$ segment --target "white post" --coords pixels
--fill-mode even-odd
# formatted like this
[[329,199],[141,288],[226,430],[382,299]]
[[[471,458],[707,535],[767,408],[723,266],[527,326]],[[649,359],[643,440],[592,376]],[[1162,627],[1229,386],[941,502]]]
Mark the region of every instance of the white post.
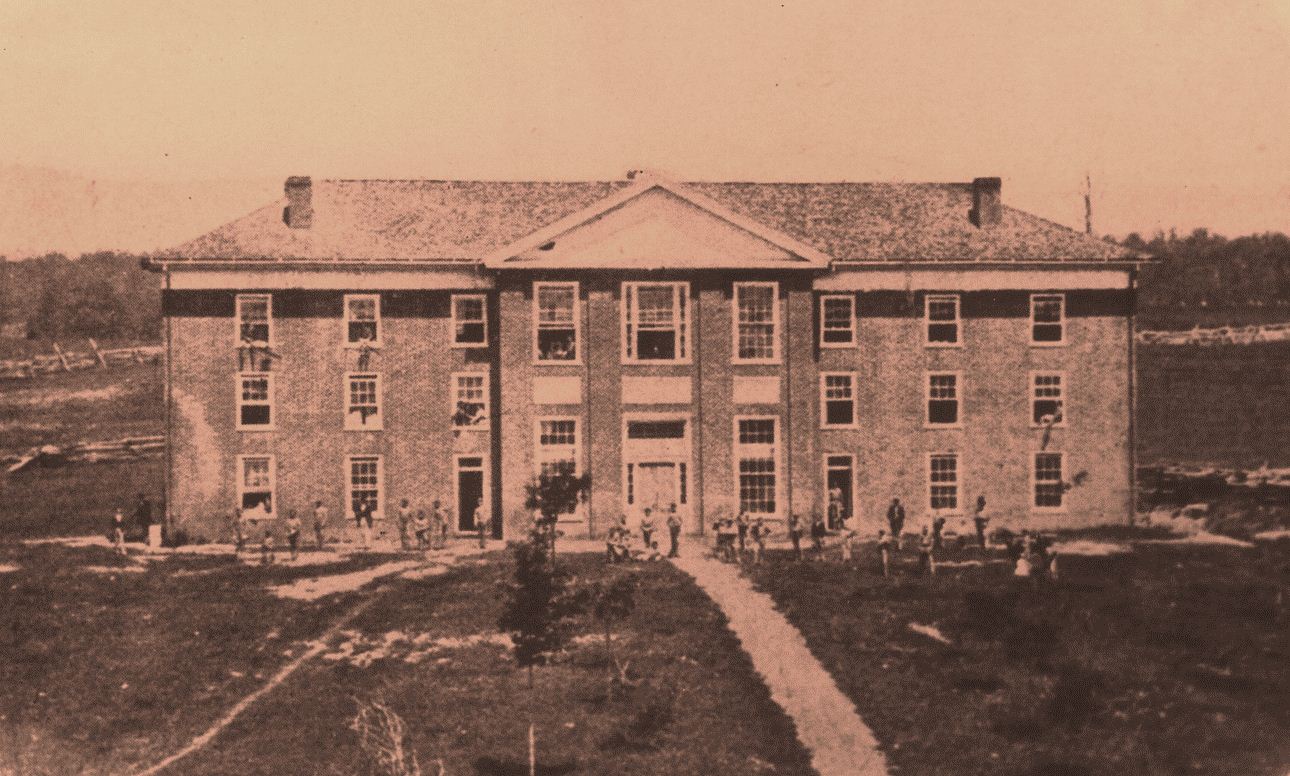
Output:
[[535,729],[534,724],[530,723],[528,734],[529,752],[529,770],[530,776],[536,776],[536,752]]

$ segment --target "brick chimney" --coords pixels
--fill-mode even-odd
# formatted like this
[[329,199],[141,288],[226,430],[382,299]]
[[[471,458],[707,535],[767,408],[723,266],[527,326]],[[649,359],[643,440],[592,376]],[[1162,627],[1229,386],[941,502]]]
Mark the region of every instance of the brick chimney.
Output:
[[1001,220],[1002,211],[1001,194],[1001,177],[980,177],[974,179],[971,184],[972,188],[973,202],[969,217],[972,223],[979,228],[986,229],[998,226]]
[[312,191],[311,178],[307,176],[291,176],[286,179],[284,189],[288,202],[283,212],[283,220],[289,228],[310,228],[312,224],[313,211],[312,204]]

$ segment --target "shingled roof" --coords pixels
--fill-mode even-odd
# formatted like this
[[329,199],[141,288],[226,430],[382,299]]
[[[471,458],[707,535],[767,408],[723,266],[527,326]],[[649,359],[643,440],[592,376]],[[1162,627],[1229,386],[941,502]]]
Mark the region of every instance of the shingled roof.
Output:
[[[152,256],[163,261],[294,261],[317,262],[381,261],[476,262],[487,254],[633,185],[631,181],[569,182],[503,182],[414,180],[317,180],[312,182],[312,227],[291,229],[283,221],[285,197],[192,241]],[[969,218],[973,195],[971,183],[798,183],[694,182],[682,184],[740,214],[810,245],[837,261],[1113,262],[1142,260],[1141,254],[1004,205],[999,225],[979,229]]]

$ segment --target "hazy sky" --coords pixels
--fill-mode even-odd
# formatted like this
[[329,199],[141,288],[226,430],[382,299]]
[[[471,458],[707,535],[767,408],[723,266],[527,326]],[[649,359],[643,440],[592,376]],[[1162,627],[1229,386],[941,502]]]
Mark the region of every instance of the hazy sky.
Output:
[[94,177],[183,181],[201,178],[273,179],[296,173],[321,177],[616,178],[632,167],[661,168],[684,178],[724,180],[966,180],[979,175],[1003,175],[1005,201],[1067,224],[1081,224],[1084,173],[1093,175],[1096,228],[1105,233],[1204,226],[1229,234],[1290,227],[1290,2],[869,2],[479,2],[96,0],[4,0],[0,5],[0,164],[49,167]]

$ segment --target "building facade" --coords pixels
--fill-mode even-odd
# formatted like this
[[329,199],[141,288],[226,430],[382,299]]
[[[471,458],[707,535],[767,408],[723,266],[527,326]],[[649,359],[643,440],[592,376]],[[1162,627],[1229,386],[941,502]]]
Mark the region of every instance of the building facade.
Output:
[[530,523],[525,488],[541,472],[589,474],[590,497],[562,523],[567,534],[598,536],[621,515],[675,504],[691,534],[738,509],[778,519],[825,510],[830,498],[866,532],[884,524],[889,499],[901,498],[914,525],[937,516],[964,520],[981,494],[997,522],[1019,526],[1077,526],[1127,520],[1133,503],[1133,308],[1136,253],[1002,205],[999,178],[960,184],[846,184],[682,183],[640,173],[623,181],[567,183],[288,180],[284,199],[148,261],[163,278],[166,334],[168,519],[194,537],[224,537],[234,510],[268,521],[294,508],[304,516],[318,499],[346,518],[367,498],[381,520],[403,499],[426,510],[437,500],[461,532],[484,520],[495,537],[521,536]]

